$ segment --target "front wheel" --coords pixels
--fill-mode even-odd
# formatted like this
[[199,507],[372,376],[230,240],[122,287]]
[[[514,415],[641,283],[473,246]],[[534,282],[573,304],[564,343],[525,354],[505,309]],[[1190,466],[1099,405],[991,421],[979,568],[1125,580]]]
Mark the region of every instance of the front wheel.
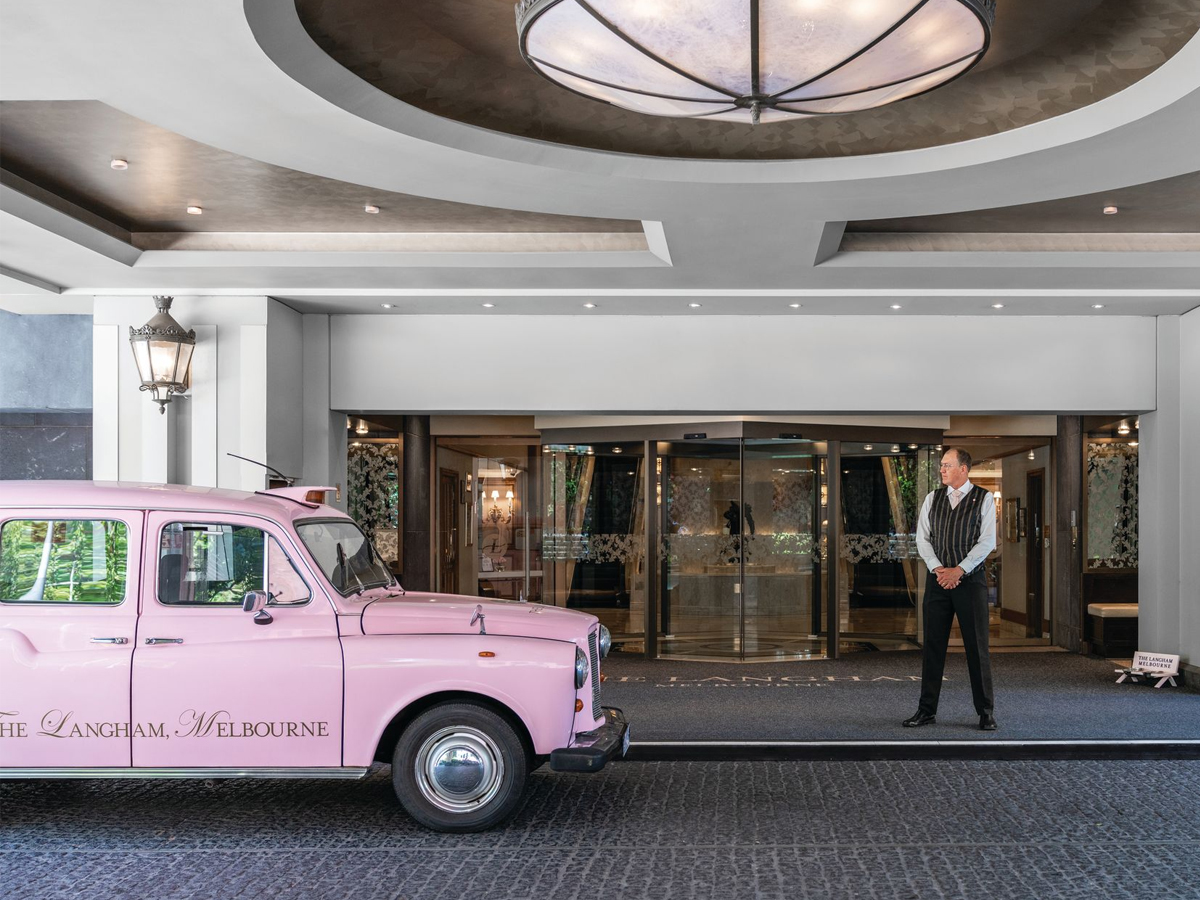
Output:
[[527,776],[526,752],[517,733],[510,724],[492,710],[471,703],[447,703],[430,708],[416,718],[402,733],[393,755],[393,787],[402,805],[418,822],[435,830],[447,832],[472,832],[486,830],[509,816],[518,805]]

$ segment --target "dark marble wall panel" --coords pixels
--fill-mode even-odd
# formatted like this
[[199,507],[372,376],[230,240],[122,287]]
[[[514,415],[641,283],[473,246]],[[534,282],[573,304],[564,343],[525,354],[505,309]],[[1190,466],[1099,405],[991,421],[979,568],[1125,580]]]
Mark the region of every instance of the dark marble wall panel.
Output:
[[87,413],[0,413],[0,480],[37,479],[92,479],[92,414]]

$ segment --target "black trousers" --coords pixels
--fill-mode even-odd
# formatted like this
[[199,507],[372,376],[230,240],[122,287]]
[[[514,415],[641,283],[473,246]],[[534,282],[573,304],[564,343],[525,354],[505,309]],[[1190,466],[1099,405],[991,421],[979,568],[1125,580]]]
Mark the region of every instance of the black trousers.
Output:
[[936,713],[943,677],[946,655],[953,619],[957,615],[962,635],[976,712],[980,715],[993,712],[994,700],[989,653],[989,621],[985,578],[977,571],[974,578],[965,577],[953,591],[940,588],[933,573],[928,574],[924,602],[924,634],[922,687],[919,710],[931,714]]

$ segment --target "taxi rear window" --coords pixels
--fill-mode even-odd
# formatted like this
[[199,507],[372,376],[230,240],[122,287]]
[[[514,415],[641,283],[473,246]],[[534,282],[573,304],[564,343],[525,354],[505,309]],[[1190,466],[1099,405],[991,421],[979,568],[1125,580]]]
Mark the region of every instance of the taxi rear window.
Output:
[[72,519],[68,520],[38,520],[12,519],[0,525],[0,602],[117,605],[123,601],[126,591],[128,548],[128,529],[124,522],[109,520]]

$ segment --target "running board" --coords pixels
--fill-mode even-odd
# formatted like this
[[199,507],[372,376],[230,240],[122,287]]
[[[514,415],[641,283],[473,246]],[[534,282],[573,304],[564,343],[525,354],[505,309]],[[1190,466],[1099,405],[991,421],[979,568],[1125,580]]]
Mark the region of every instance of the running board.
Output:
[[624,761],[876,761],[899,760],[1129,760],[1200,759],[1200,741],[1178,740],[990,740],[821,741],[632,741]]
[[366,767],[225,768],[158,768],[106,767],[102,768],[0,768],[0,779],[231,779],[235,778],[258,779],[361,779],[370,770]]

